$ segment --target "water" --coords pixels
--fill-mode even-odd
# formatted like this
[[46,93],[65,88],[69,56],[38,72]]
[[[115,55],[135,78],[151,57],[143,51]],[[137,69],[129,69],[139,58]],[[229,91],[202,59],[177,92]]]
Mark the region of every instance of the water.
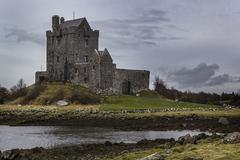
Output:
[[[36,147],[43,147],[47,148],[62,145],[90,144],[93,143],[104,143],[105,141],[116,142],[135,143],[143,139],[147,139],[151,140],[159,138],[165,139],[170,138],[174,138],[176,139],[181,136],[188,134],[192,135],[196,135],[202,133],[202,132],[188,130],[178,131],[119,131],[111,129],[99,128],[84,128],[74,127],[52,126],[19,126],[15,127],[11,126],[0,126],[0,150],[7,150],[16,148],[20,148],[24,149]],[[205,132],[207,134],[211,134],[209,133]]]

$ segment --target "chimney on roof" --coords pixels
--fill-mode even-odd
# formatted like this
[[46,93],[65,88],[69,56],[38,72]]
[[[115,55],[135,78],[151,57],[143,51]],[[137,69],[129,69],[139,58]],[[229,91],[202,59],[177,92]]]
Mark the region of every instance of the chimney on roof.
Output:
[[64,17],[61,17],[60,20],[61,25],[65,20]]
[[53,17],[52,15],[52,28],[53,30],[57,30],[59,27],[59,16],[58,15],[54,15]]

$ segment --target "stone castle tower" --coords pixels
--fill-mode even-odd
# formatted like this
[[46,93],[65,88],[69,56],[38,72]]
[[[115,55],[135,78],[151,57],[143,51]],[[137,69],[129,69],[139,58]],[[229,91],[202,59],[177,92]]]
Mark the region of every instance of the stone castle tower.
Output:
[[137,92],[149,88],[149,78],[150,72],[143,70],[134,70],[120,69],[116,68],[116,64],[114,64],[111,55],[107,49],[100,51],[98,47],[99,31],[92,29],[85,18],[82,18],[73,20],[65,21],[63,17],[59,18],[59,16],[55,15],[52,18],[52,30],[46,31],[47,41],[47,71],[41,72],[36,72],[36,84],[44,81],[57,82],[55,81],[64,82],[68,82],[80,84],[89,87],[102,91],[107,91],[115,93],[121,93],[128,94]]

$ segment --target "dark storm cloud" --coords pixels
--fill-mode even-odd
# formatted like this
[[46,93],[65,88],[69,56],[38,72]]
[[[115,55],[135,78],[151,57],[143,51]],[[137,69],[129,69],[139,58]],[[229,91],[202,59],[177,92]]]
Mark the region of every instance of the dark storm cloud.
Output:
[[44,37],[42,35],[33,33],[28,31],[28,30],[21,29],[15,28],[9,28],[5,29],[6,31],[5,38],[13,38],[18,42],[24,42],[26,41],[35,43],[40,45],[44,45]]
[[192,88],[197,87],[214,86],[221,85],[227,83],[232,83],[239,82],[235,79],[239,79],[231,76],[227,74],[217,75],[216,75],[218,70],[220,68],[218,64],[214,64],[208,65],[204,63],[200,63],[200,64],[193,68],[182,68],[176,71],[171,71],[167,73],[167,79],[175,83],[177,83],[180,88]]
[[209,86],[214,86],[219,85],[230,82],[234,82],[232,77],[231,77],[227,74],[222,74],[224,75],[219,75],[211,78],[209,82],[205,84]]
[[113,43],[119,42],[118,43],[131,46],[136,45],[140,45],[144,44],[153,46],[151,45],[157,46],[160,41],[164,41],[179,40],[183,39],[183,37],[173,36],[168,30],[177,30],[176,26],[172,24],[168,24],[172,21],[167,16],[165,11],[154,9],[147,10],[139,10],[135,11],[137,15],[133,15],[132,18],[124,19],[112,19],[101,21],[95,21],[91,23],[103,32],[102,36],[106,40],[108,40]]

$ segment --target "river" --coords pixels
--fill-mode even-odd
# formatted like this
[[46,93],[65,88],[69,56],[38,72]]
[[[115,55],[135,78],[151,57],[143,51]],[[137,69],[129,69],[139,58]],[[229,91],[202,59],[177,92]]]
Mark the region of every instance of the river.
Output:
[[[151,140],[161,138],[163,139],[172,138],[176,139],[181,136],[188,134],[192,135],[196,135],[202,133],[198,131],[185,130],[179,131],[122,131],[110,129],[102,128],[86,128],[63,126],[0,126],[0,150],[2,151],[16,148],[20,148],[25,149],[37,147],[43,147],[47,148],[65,145],[88,144],[95,143],[104,143],[105,141],[116,142],[135,143],[143,139]],[[211,134],[207,132],[203,133]]]

